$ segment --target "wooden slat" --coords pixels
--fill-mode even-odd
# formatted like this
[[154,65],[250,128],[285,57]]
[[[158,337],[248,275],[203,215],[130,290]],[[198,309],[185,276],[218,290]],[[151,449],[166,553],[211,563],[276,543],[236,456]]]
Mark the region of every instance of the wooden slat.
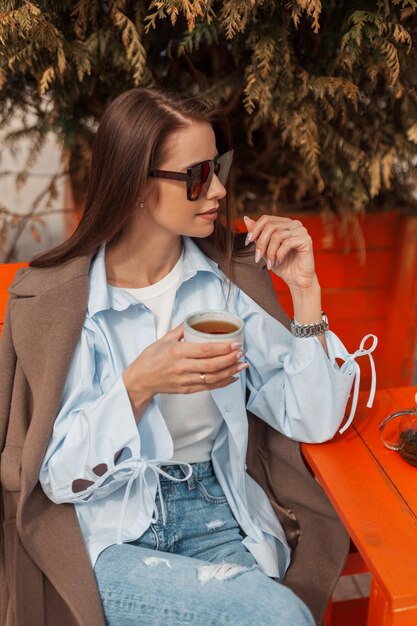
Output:
[[[341,222],[336,220],[333,227],[334,237],[333,242],[329,242],[328,231],[324,222],[322,219],[318,220],[316,215],[304,215],[300,214],[299,218],[312,236],[315,250],[320,250],[324,249],[335,250],[342,252],[351,251],[358,251],[358,244],[353,235],[353,229],[349,226],[345,229],[343,229]],[[363,232],[365,244],[367,250],[392,247],[403,217],[400,213],[388,213],[384,215],[379,214],[360,216],[358,220]]]
[[358,289],[345,287],[347,289],[339,289],[323,288],[322,293],[323,306],[333,320],[371,319],[376,318],[380,319],[386,317],[387,308],[387,304],[389,297],[388,287],[366,287]]
[[315,256],[316,269],[322,289],[329,287],[333,288],[338,287],[347,288],[351,287],[378,286],[385,286],[392,282],[392,277],[394,258],[394,254],[392,250],[378,250],[370,250],[367,254],[366,264],[361,265],[358,258],[354,253],[344,256],[338,251],[324,252],[318,252]]
[[[378,287],[348,288],[342,289],[322,288],[322,299],[323,307],[331,321],[340,320],[370,319],[374,318],[383,319],[387,319],[388,311],[389,294],[388,287]],[[292,314],[292,303],[290,293],[286,290],[278,292],[278,297],[281,304],[288,314]]]
[[[309,232],[313,239],[315,250],[327,249],[332,250],[347,251],[357,250],[358,246],[352,235],[352,228],[347,228],[346,232],[343,232],[341,223],[336,221],[333,228],[334,234],[334,241],[329,243],[327,228],[323,220],[317,214],[299,213],[294,213],[288,214],[282,213],[281,215],[295,219],[300,219]],[[397,212],[383,214],[369,214],[359,217],[359,223],[363,231],[367,250],[379,248],[392,248],[404,217]],[[239,218],[236,222],[236,228],[241,232],[247,232],[243,219]]]
[[[355,350],[359,347],[360,340],[367,334],[371,333],[376,334],[379,338],[380,342],[384,342],[383,332],[385,323],[385,319],[377,319],[369,320],[365,319],[353,320],[337,320],[333,321],[330,319],[331,328],[337,334],[338,334],[350,351]],[[375,357],[378,354],[375,350]]]
[[[346,256],[337,251],[316,251],[315,258],[316,270],[322,289],[331,288],[344,288],[383,287],[392,284],[395,255],[393,250],[378,250],[368,251],[366,263],[361,265],[356,254],[351,253]],[[278,293],[287,290],[281,279],[271,272],[271,278]]]
[[415,356],[415,349],[417,341],[417,216],[410,217],[401,233],[399,245],[399,251],[396,257],[395,274],[388,310],[387,324],[385,333],[386,339],[384,345],[381,372],[387,387],[407,385],[411,382],[407,375],[408,366]]

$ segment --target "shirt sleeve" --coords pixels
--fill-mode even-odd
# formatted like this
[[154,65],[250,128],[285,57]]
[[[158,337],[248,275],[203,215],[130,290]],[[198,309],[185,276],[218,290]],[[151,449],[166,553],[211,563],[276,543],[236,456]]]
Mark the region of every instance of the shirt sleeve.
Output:
[[[247,403],[247,409],[276,429],[288,437],[301,442],[318,443],[331,439],[335,434],[343,419],[353,383],[359,367],[356,362],[352,365],[353,358],[336,335],[329,330],[325,334],[329,355],[327,356],[317,337],[303,338],[296,338],[279,322],[265,311],[244,292],[237,290],[236,301],[236,311],[245,320],[245,336],[246,360],[249,366],[246,372],[246,386],[249,392]],[[346,361],[340,369],[336,362],[336,357]]]
[[75,351],[66,380],[59,411],[40,471],[40,483],[47,496],[56,503],[71,502],[84,502],[103,497],[111,493],[127,482],[138,465],[140,452],[140,437],[128,394],[121,375],[103,392],[96,372],[95,343],[94,332],[84,326]]

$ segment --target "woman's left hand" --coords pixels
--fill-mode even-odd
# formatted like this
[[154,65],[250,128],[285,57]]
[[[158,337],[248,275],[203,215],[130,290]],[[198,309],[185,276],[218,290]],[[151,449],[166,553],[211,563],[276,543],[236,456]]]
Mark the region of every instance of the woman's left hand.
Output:
[[312,240],[307,230],[299,220],[295,220],[285,217],[263,215],[256,221],[248,217],[244,218],[248,233],[246,245],[253,242],[256,246],[255,259],[257,263],[263,257],[267,263],[267,267],[287,283],[290,288],[305,289],[311,286],[316,279]]

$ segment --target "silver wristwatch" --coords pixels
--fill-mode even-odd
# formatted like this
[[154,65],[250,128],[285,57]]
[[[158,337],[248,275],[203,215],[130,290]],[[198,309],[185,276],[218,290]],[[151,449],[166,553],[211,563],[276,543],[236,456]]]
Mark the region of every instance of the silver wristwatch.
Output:
[[320,322],[309,324],[300,324],[296,323],[294,319],[290,322],[291,333],[296,337],[305,338],[315,336],[322,334],[329,329],[328,319],[324,312],[322,312],[322,318]]

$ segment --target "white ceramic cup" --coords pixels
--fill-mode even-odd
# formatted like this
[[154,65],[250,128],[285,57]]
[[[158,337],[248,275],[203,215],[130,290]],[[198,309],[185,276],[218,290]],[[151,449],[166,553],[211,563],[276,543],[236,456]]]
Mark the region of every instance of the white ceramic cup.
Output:
[[[217,342],[228,341],[231,343],[241,343],[243,346],[244,321],[237,315],[226,311],[212,310],[205,310],[196,312],[187,316],[184,322],[184,341],[201,343],[206,342]],[[203,322],[225,322],[230,323],[236,326],[237,330],[233,332],[225,333],[202,332],[194,328],[193,325]]]

